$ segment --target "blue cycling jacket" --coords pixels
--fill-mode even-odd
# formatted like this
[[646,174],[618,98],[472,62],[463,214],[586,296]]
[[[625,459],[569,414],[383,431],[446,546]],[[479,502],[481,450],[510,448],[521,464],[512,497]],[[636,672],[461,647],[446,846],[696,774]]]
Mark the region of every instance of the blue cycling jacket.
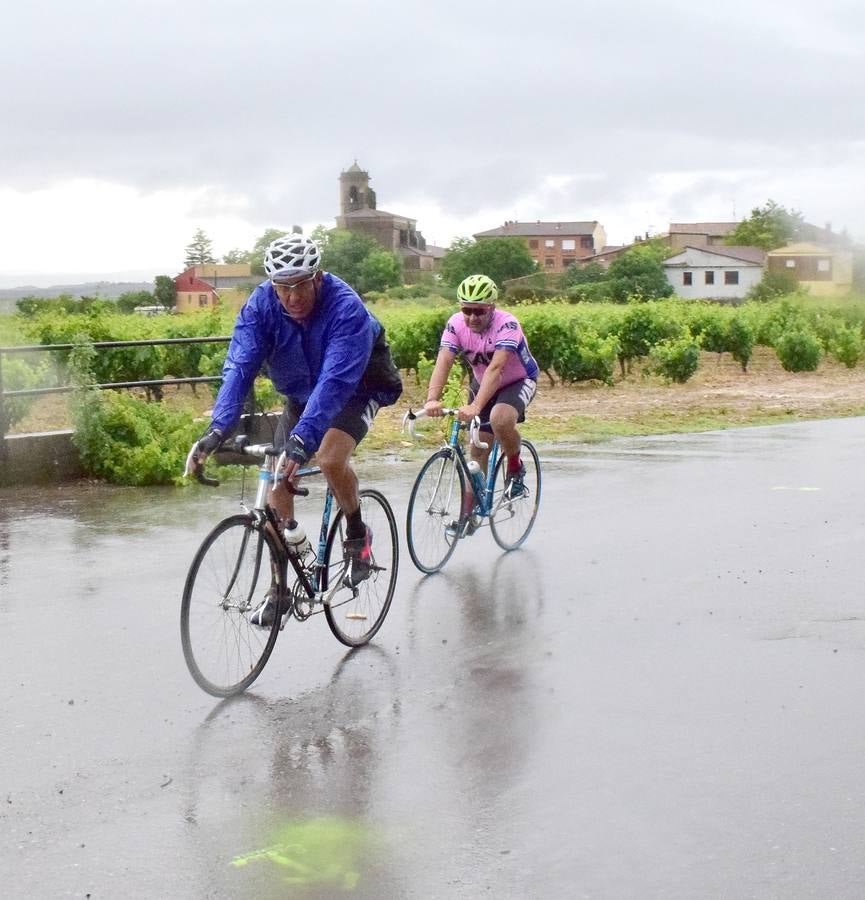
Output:
[[[292,432],[299,436],[310,453],[315,452],[332,421],[353,395],[357,393],[375,341],[383,327],[368,311],[359,297],[349,285],[331,273],[324,273],[316,303],[311,316],[302,323],[292,320],[282,307],[270,281],[263,282],[254,290],[238,315],[223,370],[223,381],[213,408],[212,425],[226,435],[237,423],[242,413],[243,403],[262,365],[266,362],[269,376],[279,393],[307,406]],[[380,396],[372,389],[368,395],[383,405],[395,402],[396,398],[386,391]]]

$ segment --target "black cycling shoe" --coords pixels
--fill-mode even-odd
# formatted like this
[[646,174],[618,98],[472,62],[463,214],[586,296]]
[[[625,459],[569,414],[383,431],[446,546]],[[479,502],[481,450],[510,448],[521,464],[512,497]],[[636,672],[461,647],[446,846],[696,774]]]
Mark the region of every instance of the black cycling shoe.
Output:
[[448,540],[452,541],[458,538],[468,537],[474,534],[477,528],[471,517],[461,517],[458,521],[454,520],[445,527],[445,534]]
[[526,471],[525,465],[521,462],[518,472],[506,475],[506,483],[505,492],[507,497],[512,500],[520,498],[526,495],[528,491],[524,483]]
[[[252,624],[262,627],[271,628],[276,618],[284,616],[289,612],[290,606],[286,598],[283,599],[281,604],[278,604],[276,598],[276,587],[271,587],[266,594],[262,602],[250,616],[250,620]],[[278,605],[281,609],[277,611]]]

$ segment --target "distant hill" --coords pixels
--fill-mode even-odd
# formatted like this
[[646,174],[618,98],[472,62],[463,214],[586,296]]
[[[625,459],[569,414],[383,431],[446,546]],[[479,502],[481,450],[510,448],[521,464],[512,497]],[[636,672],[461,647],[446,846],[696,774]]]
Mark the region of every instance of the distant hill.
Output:
[[15,302],[24,297],[49,298],[65,295],[70,295],[74,297],[86,296],[90,297],[97,296],[107,299],[117,299],[120,295],[128,292],[145,291],[153,291],[155,286],[153,282],[90,282],[76,284],[56,285],[49,287],[22,286],[13,288],[0,289],[0,312],[15,312]]

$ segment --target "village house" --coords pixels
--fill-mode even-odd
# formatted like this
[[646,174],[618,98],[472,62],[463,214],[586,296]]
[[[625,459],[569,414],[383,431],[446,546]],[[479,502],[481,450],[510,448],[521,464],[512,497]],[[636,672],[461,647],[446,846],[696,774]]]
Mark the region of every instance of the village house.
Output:
[[749,290],[761,281],[766,262],[766,252],[758,248],[715,245],[710,246],[685,247],[678,253],[664,260],[663,264],[666,277],[677,296],[686,299],[740,300],[745,298]]
[[535,222],[506,221],[502,226],[475,234],[474,238],[478,241],[491,238],[518,237],[524,240],[540,271],[552,274],[559,273],[586,257],[593,256],[606,246],[606,234],[602,225],[596,221],[578,222],[544,222],[539,220]]
[[248,294],[251,286],[261,280],[252,274],[250,264],[223,264],[211,263],[191,266],[175,277],[176,307],[177,312],[190,312],[214,307],[219,301],[234,306],[239,306]]
[[801,286],[816,296],[835,296],[847,294],[852,290],[853,272],[853,255],[851,250],[838,247],[829,247],[807,242],[796,242],[769,252],[767,262],[769,272],[782,273],[792,278]]
[[672,251],[678,251],[688,247],[696,248],[723,245],[727,236],[738,226],[739,222],[703,222],[699,223],[670,223],[669,227],[668,240]]

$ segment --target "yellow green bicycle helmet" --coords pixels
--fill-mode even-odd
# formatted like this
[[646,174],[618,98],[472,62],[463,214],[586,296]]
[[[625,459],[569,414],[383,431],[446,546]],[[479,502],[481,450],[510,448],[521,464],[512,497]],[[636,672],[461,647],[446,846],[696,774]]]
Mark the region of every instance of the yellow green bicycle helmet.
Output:
[[467,276],[458,286],[457,293],[458,298],[461,303],[493,304],[498,296],[498,290],[494,281],[486,275],[480,274]]

